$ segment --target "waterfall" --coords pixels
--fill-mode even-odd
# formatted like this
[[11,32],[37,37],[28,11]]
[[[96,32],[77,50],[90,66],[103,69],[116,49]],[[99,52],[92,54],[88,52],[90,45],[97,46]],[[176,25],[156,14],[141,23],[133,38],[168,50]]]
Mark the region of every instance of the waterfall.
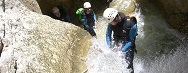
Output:
[[[138,52],[135,56],[134,61],[134,67],[135,73],[186,73],[188,70],[186,69],[188,66],[188,55],[186,47],[187,48],[188,43],[187,39],[185,35],[170,27],[166,21],[165,20],[164,14],[158,8],[151,4],[146,1],[147,5],[148,6],[144,6],[139,3],[138,2],[135,4],[136,8],[135,10],[126,5],[130,5],[131,2],[127,0],[114,0],[110,5],[110,7],[115,8],[119,11],[124,11],[122,12],[126,13],[130,12],[125,9],[131,10],[135,11],[127,15],[135,16],[137,18],[138,22],[138,34],[136,42],[136,44]],[[114,52],[108,48],[107,47],[105,39],[106,30],[107,24],[104,20],[102,16],[98,17],[99,22],[97,25],[97,29],[95,30],[97,34],[98,38],[96,39],[92,39],[93,44],[92,45],[89,49],[88,57],[87,62],[88,73],[129,73],[129,70],[126,69],[127,65],[125,60],[122,55],[118,52]]]

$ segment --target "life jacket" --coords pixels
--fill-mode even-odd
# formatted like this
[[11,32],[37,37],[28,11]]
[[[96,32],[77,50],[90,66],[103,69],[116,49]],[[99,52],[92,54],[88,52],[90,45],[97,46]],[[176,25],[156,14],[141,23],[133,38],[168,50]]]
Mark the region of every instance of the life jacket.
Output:
[[113,36],[116,40],[116,38],[121,39],[125,39],[122,41],[125,41],[129,40],[129,34],[130,30],[133,25],[137,24],[136,18],[134,17],[128,17],[123,14],[124,13],[119,12],[118,13],[120,16],[122,20],[122,21],[116,24],[115,26],[111,25],[110,26],[110,27],[113,31],[114,32]]
[[86,14],[84,8],[81,8],[77,9],[76,13],[78,16],[79,21],[81,21],[82,18],[87,19],[87,23],[93,23],[95,21],[94,18],[94,12],[91,8],[91,13],[90,14]]
[[[130,28],[131,30],[132,26],[137,25],[137,21],[135,17],[127,17],[126,21],[125,19],[125,24],[123,26],[123,35],[126,36],[127,41],[128,40],[130,36],[129,37]],[[133,42],[135,42],[136,37],[135,37]],[[138,35],[138,34],[137,33],[137,35]]]

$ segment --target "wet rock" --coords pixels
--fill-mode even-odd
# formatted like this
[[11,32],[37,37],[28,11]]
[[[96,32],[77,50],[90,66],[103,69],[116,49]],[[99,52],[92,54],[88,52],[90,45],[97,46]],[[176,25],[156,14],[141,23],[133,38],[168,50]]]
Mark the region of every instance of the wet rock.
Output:
[[187,6],[188,1],[186,0],[156,0],[156,4],[157,2],[159,6],[164,9],[164,10],[166,14],[167,20],[173,28],[177,29],[182,32],[186,34],[187,36],[188,34],[188,4]]

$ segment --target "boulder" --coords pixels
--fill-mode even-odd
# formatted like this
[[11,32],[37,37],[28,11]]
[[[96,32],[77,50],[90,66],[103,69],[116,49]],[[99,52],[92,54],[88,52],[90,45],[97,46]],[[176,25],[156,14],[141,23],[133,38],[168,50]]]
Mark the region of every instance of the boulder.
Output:
[[[6,7],[2,7],[3,5],[0,8],[0,33],[1,43],[4,43],[0,47],[2,47],[2,50],[0,60],[0,73],[26,73],[24,72],[31,73],[72,73],[79,72],[79,73],[85,70],[86,68],[85,62],[85,58],[87,54],[88,49],[90,46],[90,34],[86,31],[70,23],[68,23],[53,19],[50,17],[42,14],[40,9],[39,6],[35,0],[5,0],[5,3],[4,1]],[[5,8],[5,12],[3,12],[3,8]],[[0,2],[1,5],[4,2]]]

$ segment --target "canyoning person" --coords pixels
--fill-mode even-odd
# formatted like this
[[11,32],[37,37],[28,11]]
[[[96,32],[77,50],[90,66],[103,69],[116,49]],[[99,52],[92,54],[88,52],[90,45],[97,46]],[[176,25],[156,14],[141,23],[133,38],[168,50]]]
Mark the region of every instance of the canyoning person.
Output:
[[51,17],[55,19],[67,22],[71,22],[70,16],[65,12],[64,8],[63,8],[59,6],[55,7],[54,8],[53,6],[52,11]]
[[[120,50],[125,53],[125,57],[127,64],[128,62],[128,66],[127,68],[132,70],[131,73],[134,73],[133,64],[134,52],[138,52],[136,50],[135,39],[136,41],[137,31],[137,21],[135,17],[128,17],[123,14],[125,13],[119,12],[115,9],[111,8],[107,8],[103,13],[103,16],[106,20],[108,24],[106,34],[106,40],[107,44],[110,48],[114,48],[113,47],[112,41],[114,41],[116,46],[119,46],[119,43],[122,43],[122,46]],[[113,37],[111,37],[112,33],[113,31]]]
[[79,16],[79,20],[83,25],[85,30],[87,30],[90,34],[91,36],[96,37],[96,34],[94,30],[95,26],[97,22],[96,16],[92,8],[91,9],[91,4],[89,2],[85,2],[83,6],[85,8],[79,8],[76,12],[76,14],[80,15]]

